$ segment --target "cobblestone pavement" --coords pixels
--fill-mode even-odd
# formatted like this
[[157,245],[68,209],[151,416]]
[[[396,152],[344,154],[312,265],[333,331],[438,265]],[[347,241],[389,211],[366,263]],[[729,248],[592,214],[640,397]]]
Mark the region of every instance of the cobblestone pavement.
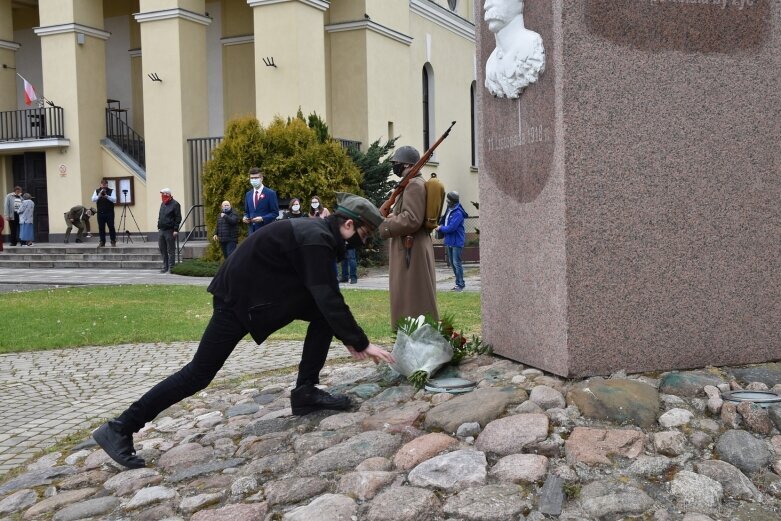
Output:
[[[188,362],[195,351],[198,342],[182,342],[169,344],[147,344],[81,348],[0,355],[0,431],[0,476],[27,460],[36,453],[70,434],[86,428],[96,419],[110,416],[121,411],[155,384]],[[267,342],[258,347],[253,341],[241,342],[218,375],[219,380],[295,365],[299,360],[302,342],[293,341]],[[333,344],[329,357],[345,357],[348,352],[340,345]]]

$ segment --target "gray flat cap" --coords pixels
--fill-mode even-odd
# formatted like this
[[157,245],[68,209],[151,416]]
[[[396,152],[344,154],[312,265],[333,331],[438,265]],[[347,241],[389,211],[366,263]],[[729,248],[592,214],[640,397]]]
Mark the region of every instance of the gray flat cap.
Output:
[[358,220],[376,229],[384,220],[376,207],[366,198],[349,193],[337,192],[337,204],[335,212],[345,217]]

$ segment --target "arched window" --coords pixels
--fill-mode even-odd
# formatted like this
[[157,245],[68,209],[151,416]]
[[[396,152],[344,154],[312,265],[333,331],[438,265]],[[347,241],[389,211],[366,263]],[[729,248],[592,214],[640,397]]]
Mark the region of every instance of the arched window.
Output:
[[475,112],[476,104],[476,83],[474,80],[470,87],[470,121],[471,127],[471,166],[477,166],[477,148],[476,144],[477,130],[476,124],[477,125]]
[[422,73],[422,100],[423,104],[422,108],[423,122],[423,150],[427,150],[433,142],[431,137],[434,132],[434,78],[433,69],[428,62],[423,66]]

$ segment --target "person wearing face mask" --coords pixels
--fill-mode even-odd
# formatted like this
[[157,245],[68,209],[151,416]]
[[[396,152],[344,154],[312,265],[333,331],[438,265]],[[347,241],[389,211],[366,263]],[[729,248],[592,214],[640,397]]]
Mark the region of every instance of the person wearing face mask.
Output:
[[230,201],[222,201],[221,210],[217,218],[216,228],[213,237],[214,241],[219,242],[225,260],[236,249],[238,240],[238,231],[239,215],[233,211]]
[[279,216],[279,211],[277,195],[275,191],[263,185],[263,172],[258,168],[254,167],[249,170],[250,182],[252,189],[247,192],[245,196],[245,214],[243,218],[243,222],[249,225],[249,234],[253,233],[262,227],[274,221]]
[[320,372],[324,366],[333,336],[340,340],[354,359],[393,362],[393,356],[381,347],[370,342],[345,302],[333,272],[334,264],[343,257],[346,240],[360,249],[383,220],[376,207],[364,197],[339,192],[335,213],[325,219],[288,219],[255,232],[223,263],[208,288],[213,297],[213,314],[191,362],[152,388],[115,419],[101,426],[92,435],[111,458],[124,467],[137,468],[145,466],[145,461],[134,453],[133,435],[164,410],[208,386],[238,343],[248,332],[259,345],[271,334],[294,320],[309,321],[298,370],[296,385],[290,396],[292,415],[303,415],[326,409],[347,410],[353,404],[348,396],[331,394],[317,387]]
[[460,204],[460,199],[459,192],[453,191],[446,194],[447,208],[446,213],[440,220],[439,226],[434,230],[441,232],[444,236],[444,243],[446,250],[449,263],[453,270],[456,280],[455,285],[451,291],[461,292],[465,287],[461,255],[465,242],[465,231],[464,220],[468,215]]
[[309,217],[312,217],[324,219],[330,215],[330,213],[328,209],[322,205],[320,197],[316,195],[312,197],[310,203],[310,208]]
[[291,198],[289,205],[289,210],[285,211],[283,215],[283,219],[289,219],[305,217],[307,216],[301,210],[301,204],[299,198]]
[[[412,178],[398,197],[390,213],[380,227],[380,234],[383,239],[390,239],[389,248],[389,288],[391,308],[391,326],[395,329],[399,321],[406,317],[416,317],[420,315],[428,315],[438,321],[438,312],[436,300],[436,284],[433,245],[430,233],[424,226],[427,203],[426,183],[420,172]],[[420,159],[419,151],[410,146],[402,146],[396,150],[391,158],[394,174],[402,178],[406,171]]]
[[158,231],[158,243],[163,263],[160,273],[171,273],[176,261],[176,237],[182,220],[180,204],[172,198],[171,188],[164,188],[160,190],[161,198],[161,203],[157,225]]

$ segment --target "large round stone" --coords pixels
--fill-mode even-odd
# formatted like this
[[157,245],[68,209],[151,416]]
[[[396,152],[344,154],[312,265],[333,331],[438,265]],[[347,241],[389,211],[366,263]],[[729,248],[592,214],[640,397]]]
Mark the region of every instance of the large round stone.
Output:
[[568,394],[567,401],[576,405],[584,417],[610,421],[619,425],[630,424],[642,427],[652,427],[655,423],[660,404],[657,390],[650,385],[638,381],[625,379],[611,379],[593,378],[575,386]]
[[544,440],[548,437],[549,418],[543,414],[519,414],[495,420],[488,424],[478,437],[476,444],[476,448],[481,451],[493,453],[502,456],[519,453],[527,445]]
[[733,465],[746,473],[751,473],[766,467],[769,465],[772,459],[772,455],[765,442],[756,438],[747,431],[739,430],[729,430],[720,436],[716,444],[716,451],[720,459]]
[[660,383],[659,391],[665,394],[670,394],[678,396],[693,397],[704,395],[703,388],[707,385],[717,386],[724,382],[721,378],[715,375],[702,372],[671,372],[664,375]]

